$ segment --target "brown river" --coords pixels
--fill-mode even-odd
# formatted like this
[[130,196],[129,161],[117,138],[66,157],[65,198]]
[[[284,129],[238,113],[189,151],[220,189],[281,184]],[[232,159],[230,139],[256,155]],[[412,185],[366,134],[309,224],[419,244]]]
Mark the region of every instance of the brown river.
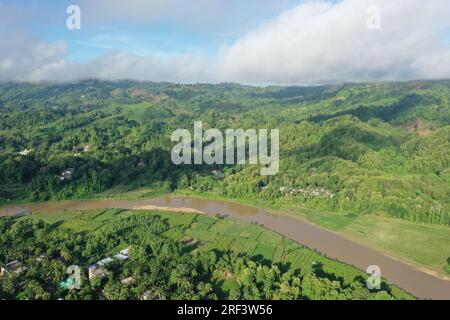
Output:
[[420,298],[429,299],[450,299],[450,281],[439,278],[425,272],[414,266],[394,259],[356,242],[346,239],[335,233],[312,224],[302,219],[272,214],[262,209],[226,201],[201,199],[193,197],[165,195],[159,198],[144,200],[95,200],[69,201],[50,203],[41,203],[25,205],[14,205],[0,207],[0,216],[15,215],[27,212],[32,213],[54,213],[65,210],[83,210],[109,208],[134,209],[153,209],[203,213],[213,215],[217,213],[247,222],[256,222],[282,235],[308,247],[317,250],[331,258],[341,261],[365,271],[368,266],[375,265],[379,266],[383,277]]

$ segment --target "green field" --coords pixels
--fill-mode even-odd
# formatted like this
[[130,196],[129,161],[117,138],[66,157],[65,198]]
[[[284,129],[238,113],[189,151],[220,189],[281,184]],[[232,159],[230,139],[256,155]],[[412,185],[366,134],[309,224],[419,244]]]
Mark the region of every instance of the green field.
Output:
[[450,228],[443,226],[436,226],[419,224],[381,217],[361,216],[356,219],[350,224],[342,229],[340,233],[356,239],[385,252],[404,259],[437,272],[443,274],[447,265],[447,260],[450,256]]
[[443,226],[417,223],[373,215],[365,216],[346,215],[310,210],[306,213],[302,210],[298,209],[290,209],[289,213],[304,216],[310,221],[320,226],[338,233],[343,236],[362,243],[387,254],[437,273],[444,277],[450,275],[447,269],[447,260],[450,256],[450,228]]

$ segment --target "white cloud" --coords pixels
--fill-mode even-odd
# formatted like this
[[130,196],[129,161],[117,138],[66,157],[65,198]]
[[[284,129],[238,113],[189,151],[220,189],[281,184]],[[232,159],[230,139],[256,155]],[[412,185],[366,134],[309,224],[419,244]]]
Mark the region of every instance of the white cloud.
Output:
[[[307,1],[266,22],[231,45],[223,45],[215,62],[194,53],[163,58],[152,55],[140,56],[124,52],[112,51],[93,60],[81,63],[70,62],[67,58],[69,47],[62,41],[48,43],[22,33],[8,34],[0,31],[0,80],[35,81],[45,80],[56,81],[69,81],[87,78],[114,79],[131,79],[161,81],[204,82],[234,81],[248,83],[306,84],[330,82],[377,80],[399,80],[419,78],[450,78],[450,47],[448,41],[443,41],[443,34],[450,31],[450,0],[345,0],[337,2],[323,1]],[[382,12],[380,30],[370,30],[366,28],[367,6],[377,4]],[[135,0],[129,0],[128,15],[138,14],[142,9]],[[155,7],[156,12],[168,9],[164,7]],[[152,6],[163,2],[151,1]],[[177,0],[164,3],[173,5]],[[113,6],[111,10],[121,9]]]
[[[29,37],[24,42],[9,42],[0,44],[0,81],[28,81],[32,82],[45,81],[53,81],[60,82],[77,80],[89,78],[95,78],[107,80],[126,79],[183,82],[211,81],[210,68],[205,68],[210,62],[199,57],[188,55],[163,59],[157,58],[150,55],[142,56],[114,51],[87,62],[70,62],[66,59],[67,55],[67,46],[62,40],[50,44]],[[6,46],[10,50],[4,50]]]
[[101,57],[85,65],[81,72],[80,77],[82,78],[84,74],[92,74],[92,76],[87,76],[103,79],[109,79],[116,80],[120,79],[151,80],[157,81],[188,82],[206,81],[212,77],[206,73],[210,72],[204,67],[209,63],[204,59],[190,55],[178,56],[180,57],[162,59],[151,56],[152,55],[142,56],[118,52],[111,52],[110,54]]
[[23,33],[17,33],[12,36],[5,37],[0,33],[2,40],[0,43],[0,80],[4,81],[8,80],[21,81],[35,81],[51,79],[53,76],[59,77],[59,73],[66,71],[68,63],[65,59],[65,54],[67,50],[67,46],[65,42],[59,41],[49,44]]
[[[267,22],[232,45],[223,47],[220,53],[218,66],[220,79],[248,82],[310,83],[365,80],[450,77],[450,47],[442,43],[438,33],[450,27],[450,2],[446,0],[346,0],[337,4],[321,1],[307,2]],[[369,30],[366,25],[368,16],[366,12],[367,6],[377,4],[381,10],[381,30]]]

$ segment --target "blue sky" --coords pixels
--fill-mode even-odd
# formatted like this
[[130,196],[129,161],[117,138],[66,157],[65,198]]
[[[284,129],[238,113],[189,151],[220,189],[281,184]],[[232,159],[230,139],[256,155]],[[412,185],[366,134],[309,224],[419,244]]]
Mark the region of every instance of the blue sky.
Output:
[[[189,82],[218,82],[229,81],[253,84],[308,84],[364,81],[450,78],[450,1],[442,0],[201,0],[0,0],[0,80],[33,81],[69,81],[87,78],[114,79],[128,78],[142,80]],[[81,8],[81,30],[66,29],[67,7],[74,4]],[[380,27],[375,30],[368,27],[367,21],[374,18],[368,9],[375,5],[379,10]]]
[[[33,15],[32,19],[20,26],[30,30],[45,41],[51,42],[63,39],[70,46],[69,59],[75,61],[85,61],[101,55],[110,50],[115,50],[125,51],[139,55],[171,56],[195,52],[211,57],[215,56],[220,46],[224,43],[232,43],[247,32],[257,27],[263,22],[278,15],[283,11],[294,7],[299,4],[301,0],[239,0],[217,1],[227,8],[223,13],[217,12],[213,4],[203,10],[195,10],[191,13],[197,16],[179,21],[177,17],[179,13],[174,13],[172,7],[155,17],[149,13],[150,19],[135,19],[131,16],[117,14],[116,16],[104,17],[99,7],[105,4],[89,5],[89,1],[19,0],[0,2],[9,5],[14,5]],[[69,30],[64,26],[67,18],[66,8],[71,4],[79,5],[82,13],[82,30]],[[189,1],[184,1],[186,7],[190,7]],[[105,9],[105,15],[114,14]]]

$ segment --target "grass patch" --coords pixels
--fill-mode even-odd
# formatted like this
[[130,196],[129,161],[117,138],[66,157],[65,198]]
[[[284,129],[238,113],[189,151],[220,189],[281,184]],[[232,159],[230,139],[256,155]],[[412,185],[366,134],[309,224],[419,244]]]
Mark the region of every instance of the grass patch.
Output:
[[254,249],[253,256],[257,259],[263,259],[271,261],[274,255],[276,248],[275,246],[263,243],[258,243],[255,250]]
[[410,222],[387,218],[372,216],[361,216],[356,219],[341,232],[360,241],[394,255],[441,273],[443,269],[447,264],[446,260],[450,254],[450,228],[442,226],[419,224]]
[[257,240],[260,242],[263,242],[268,244],[279,245],[282,243],[283,238],[282,236],[271,231],[265,231],[261,233]]
[[124,210],[121,209],[109,209],[100,214],[95,217],[94,220],[98,222],[105,222],[111,219],[112,219],[118,214]]
[[79,211],[62,211],[64,212],[56,213],[50,213],[52,214],[44,213],[38,213],[22,217],[19,219],[28,219],[28,218],[32,219],[36,221],[41,220],[49,224],[54,224],[59,221],[63,222],[81,215],[83,213]]
[[258,242],[251,240],[238,239],[234,239],[234,240],[231,246],[230,245],[230,249],[234,251],[239,252],[245,253],[254,252]]
[[285,248],[281,245],[279,246],[277,246],[272,259],[273,263],[277,263],[282,262]]
[[312,212],[307,214],[308,219],[312,222],[334,231],[338,231],[343,229],[353,223],[357,216],[348,215],[334,214],[330,214],[322,212]]

